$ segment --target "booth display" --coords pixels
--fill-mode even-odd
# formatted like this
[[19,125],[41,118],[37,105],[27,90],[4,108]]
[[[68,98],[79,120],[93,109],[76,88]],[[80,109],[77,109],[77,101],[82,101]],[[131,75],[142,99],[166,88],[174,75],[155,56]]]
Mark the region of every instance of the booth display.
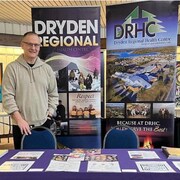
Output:
[[168,1],[148,1],[146,2],[136,2],[128,4],[113,5],[106,8],[107,30],[107,50],[106,73],[106,93],[108,129],[112,126],[124,124],[132,127],[137,133],[139,135],[141,147],[157,148],[163,145],[174,146],[174,121],[175,113],[176,61],[177,36],[178,22],[178,4]]

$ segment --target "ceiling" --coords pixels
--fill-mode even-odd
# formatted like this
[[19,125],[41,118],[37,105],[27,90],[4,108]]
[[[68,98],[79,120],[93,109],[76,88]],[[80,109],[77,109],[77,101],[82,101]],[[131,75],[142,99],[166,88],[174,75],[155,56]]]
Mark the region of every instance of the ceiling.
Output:
[[106,7],[107,5],[124,3],[133,2],[133,0],[116,0],[102,1],[96,0],[98,1],[83,0],[85,1],[69,0],[71,1],[64,0],[66,1],[58,0],[0,0],[0,22],[16,23],[19,24],[31,25],[31,8],[34,7],[54,7],[83,6],[100,6],[101,10],[101,27],[105,27],[106,25]]
[[[106,27],[106,6],[109,5],[127,3],[134,2],[138,2],[135,0],[106,0],[108,1],[100,0],[93,1],[91,0],[82,0],[84,1],[72,0],[69,1],[65,0],[66,1],[58,0],[0,0],[0,22],[11,23],[29,25],[31,25],[31,8],[34,7],[54,7],[83,6],[100,6],[101,18],[101,27]],[[180,17],[180,9],[179,11],[179,17]],[[180,18],[179,18],[179,22],[180,22]]]

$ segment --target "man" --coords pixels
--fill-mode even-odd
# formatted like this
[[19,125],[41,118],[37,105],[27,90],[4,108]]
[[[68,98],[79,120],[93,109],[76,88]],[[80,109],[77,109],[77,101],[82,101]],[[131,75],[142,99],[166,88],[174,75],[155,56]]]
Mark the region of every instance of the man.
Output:
[[65,119],[65,109],[64,105],[63,105],[61,100],[59,100],[59,104],[58,104],[56,112],[57,120],[59,120],[64,121]]
[[39,37],[36,33],[32,32],[28,32],[24,34],[21,43],[21,48],[23,49],[24,53],[17,58],[16,60],[9,64],[6,69],[3,77],[2,88],[2,93],[3,99],[2,101],[4,110],[11,115],[13,126],[13,133],[14,145],[15,149],[20,149],[21,139],[23,134],[31,134],[30,127],[33,126],[42,126],[50,127],[51,123],[51,117],[54,113],[56,109],[58,102],[57,84],[54,73],[51,67],[40,59],[38,55],[40,48],[40,41]]

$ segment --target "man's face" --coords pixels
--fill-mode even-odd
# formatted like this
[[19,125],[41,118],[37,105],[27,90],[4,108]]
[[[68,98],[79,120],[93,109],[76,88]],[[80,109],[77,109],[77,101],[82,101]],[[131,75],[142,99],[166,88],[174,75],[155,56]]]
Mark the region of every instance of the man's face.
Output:
[[25,37],[23,39],[21,43],[21,46],[24,51],[24,55],[25,59],[36,59],[37,55],[38,56],[40,48],[40,40],[38,36],[33,34],[30,34]]

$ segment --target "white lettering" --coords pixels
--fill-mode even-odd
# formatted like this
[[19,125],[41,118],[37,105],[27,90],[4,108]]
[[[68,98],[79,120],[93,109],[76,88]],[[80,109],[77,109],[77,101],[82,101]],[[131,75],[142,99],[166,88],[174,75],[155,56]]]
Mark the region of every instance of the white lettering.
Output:
[[93,34],[98,34],[99,29],[98,28],[98,20],[92,20],[94,21],[88,20],[80,20],[77,22],[74,20],[61,20],[63,21],[55,20],[48,20],[44,22],[38,20],[34,22],[35,32],[40,35],[41,34],[45,34],[62,35],[65,33],[65,29],[67,34],[88,34],[95,33]]

